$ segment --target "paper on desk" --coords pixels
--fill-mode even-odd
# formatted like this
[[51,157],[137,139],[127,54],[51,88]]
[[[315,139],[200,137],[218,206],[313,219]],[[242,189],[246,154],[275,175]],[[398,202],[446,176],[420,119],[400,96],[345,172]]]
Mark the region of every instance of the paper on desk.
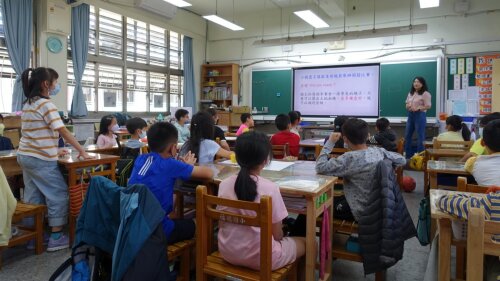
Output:
[[467,90],[449,90],[449,100],[456,101],[461,101],[466,100],[467,96]]
[[319,143],[324,143],[324,139],[315,139],[314,142]]
[[296,188],[296,189],[312,191],[318,188],[319,187],[319,183],[317,180],[304,178],[305,177],[288,177],[281,180],[276,181],[276,182],[279,186],[291,188]]
[[462,116],[466,114],[466,101],[460,100],[457,100],[453,101],[453,110],[452,110],[454,115],[457,115]]
[[[280,171],[294,164],[294,162],[275,161],[271,161],[269,164],[264,167],[264,170],[275,171]],[[231,162],[231,160],[226,160],[221,162],[220,163],[220,164],[231,165],[239,165],[236,163]]]

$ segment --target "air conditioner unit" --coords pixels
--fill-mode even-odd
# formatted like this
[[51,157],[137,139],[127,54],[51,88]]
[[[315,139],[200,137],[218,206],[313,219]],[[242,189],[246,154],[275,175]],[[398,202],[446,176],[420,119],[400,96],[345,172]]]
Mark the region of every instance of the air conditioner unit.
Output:
[[160,15],[168,19],[173,19],[175,16],[177,9],[177,7],[166,2],[162,0],[137,0],[136,2],[136,6],[138,7],[149,11]]

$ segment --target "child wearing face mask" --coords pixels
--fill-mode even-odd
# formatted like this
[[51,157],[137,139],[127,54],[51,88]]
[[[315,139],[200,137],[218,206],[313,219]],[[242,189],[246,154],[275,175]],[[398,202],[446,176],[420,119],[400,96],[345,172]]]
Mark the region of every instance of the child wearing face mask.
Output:
[[109,148],[114,146],[118,144],[116,140],[117,136],[113,134],[114,131],[118,131],[119,127],[117,123],[117,119],[113,116],[112,115],[109,115],[102,117],[100,124],[100,128],[96,144],[100,148]]
[[131,135],[131,138],[125,143],[125,147],[133,149],[143,148],[146,144],[146,143],[140,141],[140,139],[146,138],[147,124],[143,119],[138,117],[135,117],[130,119],[126,121],[126,127],[128,131]]
[[5,128],[5,126],[3,123],[3,117],[0,113],[0,151],[5,150],[12,150],[13,148],[13,146],[11,140],[8,138],[3,136],[3,132]]
[[[34,204],[46,204],[48,212],[48,223],[52,230],[48,244],[47,251],[55,251],[69,247],[69,238],[61,232],[67,221],[68,205],[68,187],[58,166],[58,156],[67,152],[58,149],[58,139],[60,135],[79,152],[79,158],[92,159],[85,151],[75,138],[67,129],[63,123],[56,107],[50,100],[50,96],[57,93],[57,82],[58,76],[57,72],[48,68],[40,67],[35,69],[30,68],[24,71],[21,76],[24,93],[26,100],[23,105],[21,137],[17,154],[17,160],[23,171],[23,177],[25,186],[24,193],[24,202]],[[27,221],[28,225],[33,221]]]

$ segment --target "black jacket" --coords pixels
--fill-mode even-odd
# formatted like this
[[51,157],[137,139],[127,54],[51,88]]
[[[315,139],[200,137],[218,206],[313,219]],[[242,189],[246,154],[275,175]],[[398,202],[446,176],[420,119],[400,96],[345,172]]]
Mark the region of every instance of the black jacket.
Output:
[[393,130],[389,129],[387,129],[387,130],[379,132],[376,133],[373,137],[373,139],[370,139],[370,143],[374,141],[382,146],[382,147],[388,151],[397,152],[396,135]]
[[404,241],[417,235],[416,230],[403,198],[396,180],[392,165],[389,160],[384,160],[379,162],[375,176],[375,180],[372,186],[372,190],[365,209],[359,221],[359,240],[365,274],[369,274],[385,270],[398,262],[403,257]]

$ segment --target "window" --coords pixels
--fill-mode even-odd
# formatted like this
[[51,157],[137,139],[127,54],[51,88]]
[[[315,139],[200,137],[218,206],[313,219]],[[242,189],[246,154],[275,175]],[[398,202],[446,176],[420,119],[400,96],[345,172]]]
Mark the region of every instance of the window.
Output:
[[[83,77],[82,84],[88,111],[166,112],[171,106],[182,106],[182,85],[183,81],[182,42],[183,35],[148,23],[91,6],[88,62]],[[71,59],[71,52],[68,52],[68,108],[70,108],[75,84]]]
[[16,75],[11,63],[7,50],[5,41],[5,37],[3,25],[3,18],[2,13],[0,7],[0,112],[12,112],[12,94],[14,86]]

